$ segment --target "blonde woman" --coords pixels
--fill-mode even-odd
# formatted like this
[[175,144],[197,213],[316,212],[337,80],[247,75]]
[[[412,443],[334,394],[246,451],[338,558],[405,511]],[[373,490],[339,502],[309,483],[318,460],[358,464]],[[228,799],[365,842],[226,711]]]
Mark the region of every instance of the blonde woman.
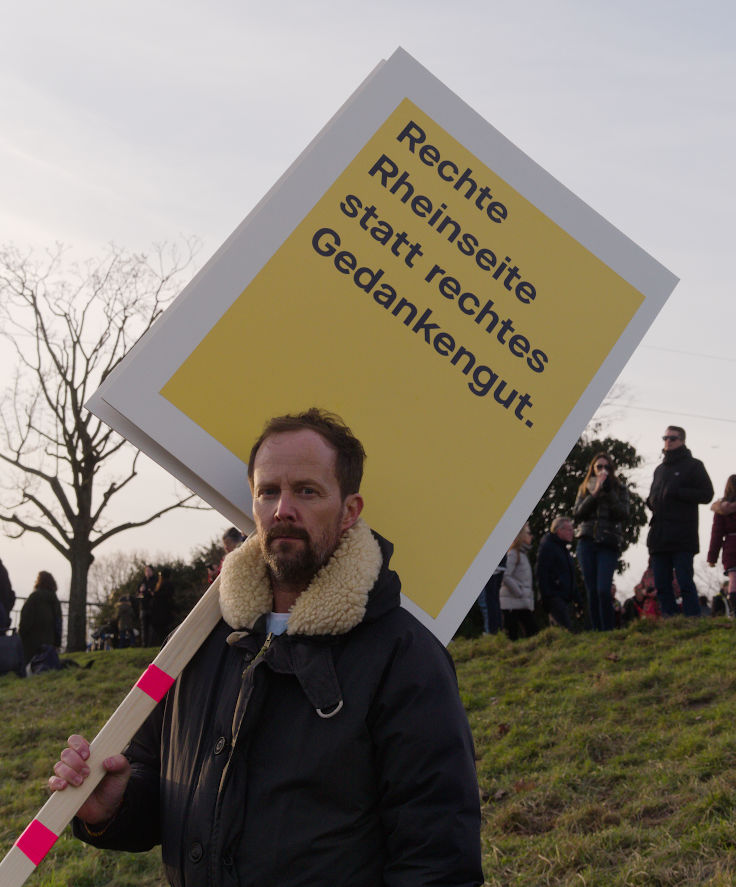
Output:
[[586,475],[579,488],[573,512],[575,524],[575,535],[578,539],[576,551],[580,565],[588,598],[589,612],[593,629],[597,631],[608,631],[613,629],[616,623],[611,592],[611,586],[623,540],[623,522],[627,519],[629,511],[629,498],[627,489],[617,476],[615,463],[607,452],[599,452],[592,459]]

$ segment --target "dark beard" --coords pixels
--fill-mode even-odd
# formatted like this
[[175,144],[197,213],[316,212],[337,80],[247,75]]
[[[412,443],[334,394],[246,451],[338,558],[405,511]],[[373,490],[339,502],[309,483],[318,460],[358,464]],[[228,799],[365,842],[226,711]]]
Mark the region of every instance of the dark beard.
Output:
[[[300,528],[273,527],[266,535],[265,539],[261,541],[261,551],[268,570],[273,577],[281,582],[297,585],[308,585],[319,570],[329,558],[332,553],[326,554],[315,549],[306,531]],[[301,539],[306,543],[297,551],[290,553],[278,552],[273,550],[272,545],[274,541],[284,537]]]

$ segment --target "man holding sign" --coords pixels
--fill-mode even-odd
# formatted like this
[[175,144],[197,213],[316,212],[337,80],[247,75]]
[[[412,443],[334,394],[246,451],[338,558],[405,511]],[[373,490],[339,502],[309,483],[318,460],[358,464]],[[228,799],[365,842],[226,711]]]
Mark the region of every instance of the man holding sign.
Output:
[[[110,849],[145,850],[160,842],[167,876],[173,885],[244,884],[376,887],[383,885],[481,885],[479,801],[472,742],[449,655],[433,635],[399,605],[400,579],[388,566],[393,547],[361,521],[363,446],[335,416],[315,410],[271,420],[251,451],[248,467],[257,532],[225,559],[221,575],[220,604],[223,618],[123,754],[104,761],[108,774],[79,811],[74,830],[84,841]],[[49,783],[54,791],[82,782],[88,771],[89,746],[82,737],[72,735]]]

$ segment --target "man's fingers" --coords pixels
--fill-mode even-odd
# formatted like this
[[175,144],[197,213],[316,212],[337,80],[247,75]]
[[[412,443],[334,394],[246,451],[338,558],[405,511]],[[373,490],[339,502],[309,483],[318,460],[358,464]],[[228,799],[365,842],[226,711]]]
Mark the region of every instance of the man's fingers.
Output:
[[89,758],[90,750],[89,744],[85,738],[77,734],[72,734],[67,740],[69,748],[73,749],[83,760],[87,760]]
[[[80,786],[90,774],[90,768],[87,762],[90,756],[90,746],[85,738],[77,734],[73,734],[69,737],[67,747],[63,749],[58,760],[53,767],[53,774],[48,780],[48,785],[51,791],[63,791],[68,785]],[[107,758],[101,763],[109,776],[117,777],[118,781],[123,777],[123,785],[127,782],[126,773],[130,768],[128,760],[122,755],[118,754]]]
[[88,769],[84,759],[78,752],[71,748],[66,748],[61,751],[60,759],[70,767],[76,770]]
[[[49,778],[48,785],[51,791],[62,791],[69,785],[80,786],[89,775],[90,770],[86,763],[82,762],[76,754],[70,750],[65,750],[61,756],[61,760],[57,761],[53,768],[54,775]],[[130,767],[127,759],[120,754],[103,760],[103,766],[109,775],[123,774]]]
[[103,766],[106,771],[111,774],[118,773],[127,769],[129,765],[127,758],[121,754],[106,758],[103,762]]
[[90,770],[85,762],[90,757],[89,744],[85,738],[77,734],[73,734],[69,737],[67,747],[61,752],[59,761],[54,765],[53,770],[55,775],[49,778],[48,782],[49,788],[53,791],[61,791],[68,785],[80,785],[89,774]]
[[63,760],[58,762],[53,766],[54,774],[60,779],[72,785],[80,785],[89,774],[89,770],[85,765],[81,770],[70,766]]
[[61,791],[68,785],[80,786],[86,777],[73,770],[61,762],[57,762],[54,766],[53,770],[55,775],[49,778],[48,783],[49,787],[54,791]]

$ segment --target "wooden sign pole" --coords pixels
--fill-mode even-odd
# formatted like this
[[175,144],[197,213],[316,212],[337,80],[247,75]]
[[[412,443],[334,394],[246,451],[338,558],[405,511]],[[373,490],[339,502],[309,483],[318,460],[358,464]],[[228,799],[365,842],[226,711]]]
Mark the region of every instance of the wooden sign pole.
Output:
[[43,859],[74,816],[105,775],[102,763],[106,758],[121,752],[194,655],[221,617],[219,603],[219,577],[217,577],[119,706],[91,743],[88,763],[90,774],[80,787],[69,786],[62,792],[55,791],[0,863],[0,884],[4,887],[20,887]]

